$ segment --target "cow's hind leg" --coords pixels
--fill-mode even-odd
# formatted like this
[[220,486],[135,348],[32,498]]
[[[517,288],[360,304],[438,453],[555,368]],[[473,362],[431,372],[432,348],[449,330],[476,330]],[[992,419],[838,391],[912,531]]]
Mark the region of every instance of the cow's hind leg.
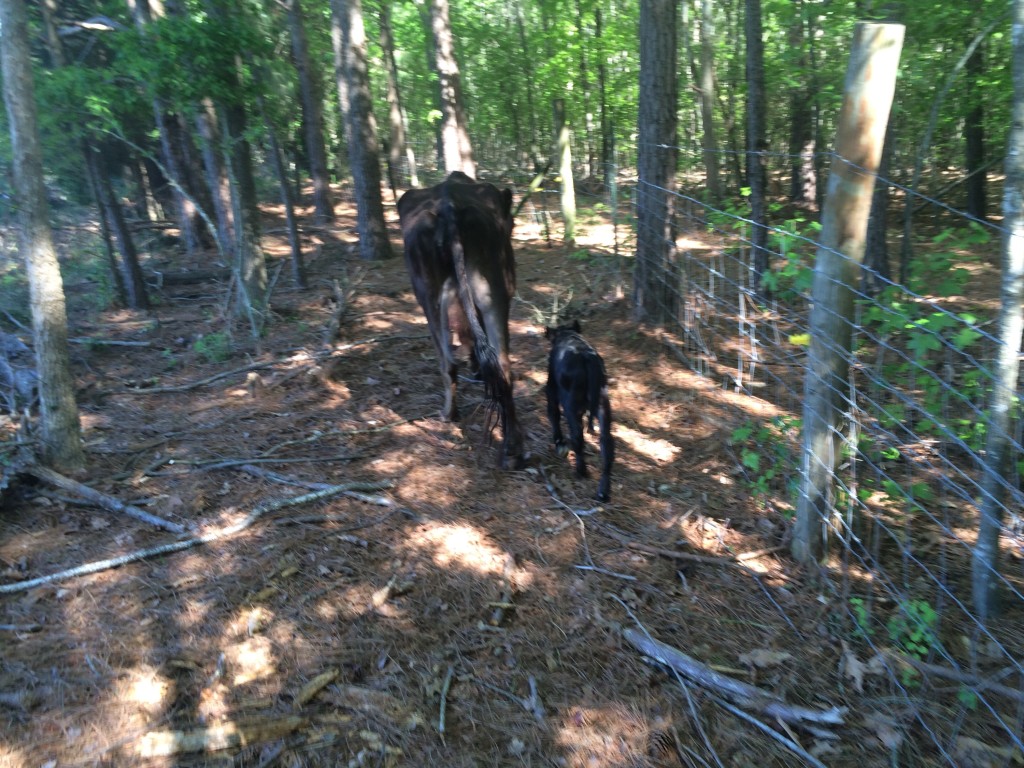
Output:
[[547,413],[552,432],[552,439],[558,456],[563,459],[568,453],[569,448],[565,441],[561,426],[561,412],[559,402],[558,388],[553,375],[549,375],[548,381],[546,385]]
[[569,434],[569,444],[575,455],[576,476],[581,477],[587,477],[587,472],[584,455],[583,415],[580,411],[573,395],[569,392],[562,402]]
[[457,403],[458,363],[451,345],[453,329],[460,326],[460,315],[462,311],[454,282],[450,279],[443,285],[439,301],[439,314],[436,334],[431,328],[438,354],[445,398],[442,416],[445,421],[458,421],[460,416]]

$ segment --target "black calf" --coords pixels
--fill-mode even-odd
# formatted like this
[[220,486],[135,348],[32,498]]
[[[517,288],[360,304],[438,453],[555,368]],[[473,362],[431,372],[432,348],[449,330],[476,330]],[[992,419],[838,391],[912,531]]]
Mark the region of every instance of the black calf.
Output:
[[[546,388],[548,415],[552,427],[554,443],[559,456],[565,457],[571,447],[576,456],[576,474],[584,478],[587,474],[584,457],[584,439],[582,424],[584,414],[588,415],[588,432],[593,433],[593,417],[598,416],[600,430],[601,476],[596,498],[601,501],[609,501],[611,468],[614,458],[614,445],[611,433],[611,411],[608,395],[607,378],[602,358],[592,346],[581,337],[579,321],[575,321],[572,325],[546,329],[545,336],[552,341]],[[569,445],[565,442],[561,427],[561,412],[564,412],[569,434]]]

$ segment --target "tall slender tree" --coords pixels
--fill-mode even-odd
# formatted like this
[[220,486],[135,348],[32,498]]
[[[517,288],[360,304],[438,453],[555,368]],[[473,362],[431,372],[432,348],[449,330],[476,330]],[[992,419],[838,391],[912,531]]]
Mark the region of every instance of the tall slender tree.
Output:
[[366,50],[366,39],[361,0],[332,0],[333,23],[340,28],[349,106],[346,117],[350,137],[349,156],[356,197],[360,255],[364,259],[381,259],[393,256],[384,219],[381,191],[380,152],[377,136],[377,128],[372,109]]
[[769,253],[767,249],[767,237],[768,233],[766,217],[767,171],[766,105],[764,71],[764,52],[761,5],[761,0],[745,0],[746,77],[747,91],[746,115],[747,119],[747,176],[750,193],[752,227],[751,240],[753,252],[754,290],[759,295],[763,294],[762,278],[769,269]]
[[461,76],[455,55],[454,44],[450,21],[448,0],[430,0],[431,27],[434,41],[437,66],[440,83],[442,122],[442,142],[446,172],[461,171],[472,177],[477,173],[468,128],[461,85]]
[[1003,192],[1004,236],[1002,247],[1002,273],[998,355],[994,363],[995,379],[990,400],[990,421],[986,428],[986,468],[978,533],[973,562],[973,600],[979,616],[984,622],[996,615],[998,609],[1000,540],[1005,512],[1006,474],[1014,454],[1011,438],[1012,413],[1019,388],[1021,339],[1024,332],[1024,37],[1018,32],[1024,28],[1024,0],[1015,0],[1012,4],[1012,24],[1017,33],[1013,35],[1012,62],[1013,82],[1012,119],[1005,163],[1006,179]]
[[676,49],[679,0],[640,0],[640,91],[638,141],[638,183],[636,193],[637,221],[637,249],[634,282],[635,312],[640,320],[655,323],[666,322],[676,316],[678,290],[674,259],[675,251],[671,230],[671,192],[675,185],[678,83]]
[[715,35],[713,0],[701,0],[699,94],[702,124],[702,147],[706,172],[707,193],[713,204],[721,199],[722,193],[719,165],[719,149],[716,138],[714,113],[715,95],[715,76],[714,57]]
[[333,220],[334,212],[330,189],[326,147],[324,137],[324,117],[319,76],[311,63],[303,13],[300,0],[287,0],[286,6],[289,29],[291,34],[292,52],[296,69],[303,114],[303,125],[306,153],[308,157],[313,188],[315,219],[320,224]]
[[69,359],[65,297],[49,219],[49,210],[44,183],[25,6],[22,0],[0,0],[0,66],[12,149],[14,185],[19,216],[19,247],[25,262],[28,277],[41,415],[41,451],[43,461],[63,470],[76,470],[84,464],[79,417]]
[[410,185],[414,187],[419,185],[414,152],[411,144],[406,141],[407,118],[401,97],[395,53],[395,47],[391,24],[389,0],[381,0],[379,11],[380,38],[387,71],[387,86],[389,113],[389,127],[390,139],[388,150],[389,181],[394,194],[398,185],[396,177],[404,153],[408,166],[408,176]]

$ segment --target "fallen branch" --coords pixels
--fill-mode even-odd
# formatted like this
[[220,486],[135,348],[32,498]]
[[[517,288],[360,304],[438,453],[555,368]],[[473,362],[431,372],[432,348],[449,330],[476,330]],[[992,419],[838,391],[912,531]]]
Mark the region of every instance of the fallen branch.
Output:
[[211,376],[191,383],[172,386],[141,388],[126,388],[114,391],[117,394],[142,394],[165,393],[175,393],[189,391],[239,373],[273,367],[281,363],[279,361],[266,362],[253,364],[215,374]]
[[186,731],[156,731],[145,734],[141,739],[137,748],[138,755],[143,758],[164,757],[187,753],[208,752],[237,748],[277,740],[306,725],[307,718],[296,716],[242,723],[230,722],[218,725]]
[[1024,691],[980,678],[976,675],[940,665],[932,664],[901,654],[889,650],[886,655],[897,664],[907,664],[921,672],[954,681],[979,691],[986,691],[1003,696],[1020,703],[1024,703]]
[[444,680],[440,694],[438,730],[443,743],[445,739],[447,697],[449,692],[454,673],[453,667],[449,666]]
[[827,710],[814,709],[790,705],[768,692],[715,671],[708,666],[673,647],[656,640],[637,630],[625,628],[622,636],[641,652],[678,672],[693,682],[722,694],[737,704],[789,723],[800,724],[812,723],[817,724],[842,725],[846,708],[837,707]]
[[703,555],[660,548],[634,541],[624,534],[607,525],[596,524],[599,530],[632,550],[677,560],[720,566],[732,566],[755,577],[760,576],[757,572],[745,565],[745,561],[759,557],[776,550],[776,548],[769,548],[729,557],[720,557]]
[[241,521],[233,525],[203,535],[140,550],[110,559],[89,563],[46,576],[15,583],[0,585],[0,594],[24,591],[39,586],[80,576],[93,574],[164,554],[174,553],[199,545],[209,543],[230,537],[248,528],[266,513],[334,496],[356,488],[365,487],[366,483],[354,482],[341,485],[330,486],[325,489],[286,499],[277,500],[257,506]]
[[98,491],[40,465],[31,465],[23,468],[23,472],[61,489],[68,491],[100,507],[109,511],[126,515],[174,533],[185,533],[185,528],[181,525],[153,515],[132,505],[125,504],[113,497]]
[[140,347],[151,347],[152,343],[148,341],[133,341],[115,340],[90,337],[80,337],[78,338],[68,338],[69,343],[81,344],[91,346],[117,346]]

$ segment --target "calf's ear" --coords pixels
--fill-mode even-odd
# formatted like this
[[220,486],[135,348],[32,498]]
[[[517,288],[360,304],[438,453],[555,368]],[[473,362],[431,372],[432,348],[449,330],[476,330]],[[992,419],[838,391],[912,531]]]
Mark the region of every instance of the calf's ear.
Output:
[[511,217],[513,197],[512,190],[505,188],[501,190],[502,204],[505,217]]
[[578,319],[575,319],[572,324],[572,330],[577,333],[581,333],[581,326]]
[[547,326],[545,328],[545,335],[544,333],[546,339],[550,339],[554,337],[555,329],[551,327]]

